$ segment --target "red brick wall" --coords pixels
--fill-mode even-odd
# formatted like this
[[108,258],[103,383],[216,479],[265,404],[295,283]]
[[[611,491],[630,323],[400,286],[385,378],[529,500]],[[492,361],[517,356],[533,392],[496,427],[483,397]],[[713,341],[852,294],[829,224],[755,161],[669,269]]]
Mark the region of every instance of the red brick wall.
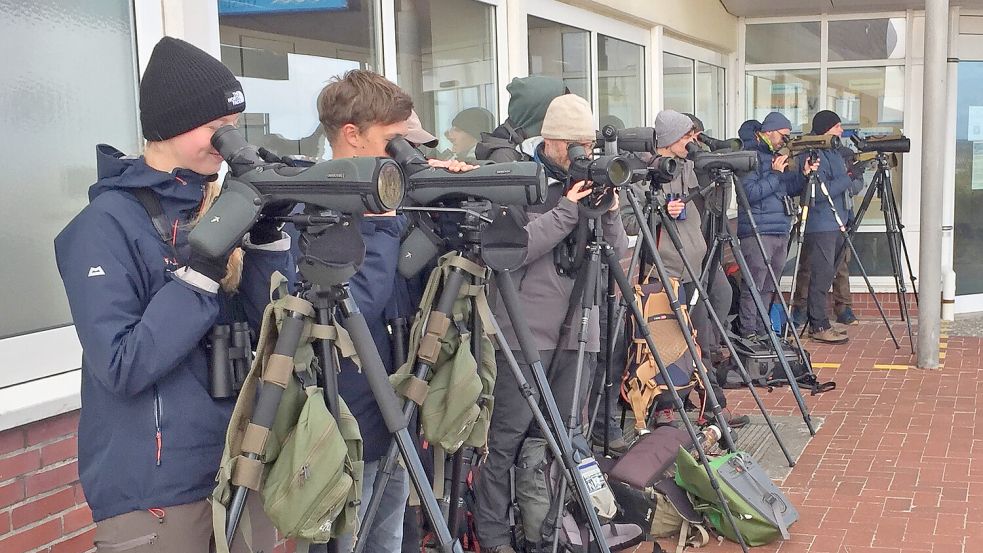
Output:
[[78,410],[24,426],[0,432],[0,551],[7,553],[47,552],[54,553],[80,553],[94,550],[92,543],[94,528],[78,479],[77,470],[77,440]]
[[[77,440],[78,410],[23,426],[0,432],[0,553],[80,553],[94,551],[93,543],[94,525],[78,479],[77,466]],[[293,543],[281,542],[274,553],[289,553],[294,550]]]

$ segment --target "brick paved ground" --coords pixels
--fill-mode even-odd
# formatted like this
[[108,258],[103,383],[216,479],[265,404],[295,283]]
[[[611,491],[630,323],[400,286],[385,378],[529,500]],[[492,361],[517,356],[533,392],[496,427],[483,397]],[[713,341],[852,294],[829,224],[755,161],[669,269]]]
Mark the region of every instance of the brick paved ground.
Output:
[[[818,346],[813,342],[807,343],[822,380],[836,380],[838,390],[805,399],[813,414],[824,417],[825,421],[782,486],[801,513],[800,521],[792,527],[792,541],[758,548],[754,551],[792,553],[968,553],[983,552],[983,463],[970,464],[974,455],[983,458],[983,422],[976,423],[977,402],[983,398],[983,382],[978,376],[983,365],[983,338],[949,336],[943,331],[944,368],[928,372],[907,366],[913,362],[906,337],[897,353],[882,323],[869,319],[850,329],[851,343],[841,346]],[[784,388],[763,396],[773,414],[791,415],[798,413],[791,393]],[[754,405],[747,391],[732,391],[728,396],[742,414],[753,412]],[[735,543],[714,544],[700,550],[709,553],[728,553],[741,551]],[[904,324],[893,325],[900,340],[904,334]],[[651,552],[651,544],[642,544],[636,552]]]

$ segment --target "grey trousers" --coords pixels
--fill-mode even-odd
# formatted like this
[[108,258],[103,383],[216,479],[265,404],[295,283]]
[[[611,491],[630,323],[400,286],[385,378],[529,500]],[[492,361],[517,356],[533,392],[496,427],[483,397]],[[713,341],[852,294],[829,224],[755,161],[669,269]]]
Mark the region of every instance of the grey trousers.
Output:
[[[524,439],[529,434],[539,434],[538,428],[531,428],[533,417],[531,410],[520,393],[517,383],[501,352],[495,352],[498,371],[494,394],[495,403],[489,430],[488,455],[475,480],[476,505],[474,515],[480,542],[483,548],[509,544],[511,530],[508,523],[508,511],[511,505],[509,471],[514,464]],[[569,350],[548,350],[540,352],[544,368],[549,369],[554,353],[559,357],[552,374],[546,374],[562,420],[566,422],[570,413],[573,398],[577,352]],[[582,423],[592,371],[596,365],[597,353],[586,353],[583,370],[578,412]],[[530,367],[519,350],[514,352],[521,370],[538,400],[539,396]]]
[[[162,508],[155,515],[146,510],[127,513],[97,522],[94,541],[97,553],[123,552],[136,553],[207,553],[214,550],[213,540],[212,509],[207,499],[192,503]],[[251,533],[252,553],[272,553],[275,542],[274,528],[263,510],[261,496],[255,492],[249,494],[246,505]],[[244,524],[240,524],[231,546],[231,553],[251,553],[243,536]]]
[[759,291],[766,310],[769,310],[776,291],[767,271],[767,266],[770,265],[779,280],[786,262],[787,254],[788,234],[782,235],[761,235],[765,253],[764,258],[754,236],[740,238],[740,246],[749,268],[753,282],[748,282],[746,278],[742,281],[739,313],[741,334],[764,334],[770,322],[762,321],[757,311],[749,286],[753,285]]
[[[697,341],[705,356],[720,351],[723,338],[706,309],[706,303],[701,300],[691,310],[691,318],[697,334]],[[732,300],[733,291],[723,272],[722,268],[718,266],[716,271],[709,277],[709,298],[711,307],[726,329],[728,315]],[[687,301],[695,295],[696,291],[695,283],[684,283]]]

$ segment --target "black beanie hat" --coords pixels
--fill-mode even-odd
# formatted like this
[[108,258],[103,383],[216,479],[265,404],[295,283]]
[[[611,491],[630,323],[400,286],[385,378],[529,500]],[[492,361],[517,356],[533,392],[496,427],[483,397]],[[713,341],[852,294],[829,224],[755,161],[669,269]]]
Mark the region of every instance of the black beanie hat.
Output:
[[823,135],[838,123],[841,123],[841,119],[835,112],[828,110],[822,110],[815,114],[812,124],[812,133],[815,135]]
[[476,138],[480,138],[482,132],[490,132],[494,125],[494,117],[491,112],[483,108],[477,107],[465,108],[452,119],[452,126],[457,128]]
[[140,83],[140,118],[144,136],[148,141],[163,141],[179,135],[226,115],[243,112],[245,108],[245,100],[241,84],[227,67],[206,52],[182,40],[164,36],[155,47]]

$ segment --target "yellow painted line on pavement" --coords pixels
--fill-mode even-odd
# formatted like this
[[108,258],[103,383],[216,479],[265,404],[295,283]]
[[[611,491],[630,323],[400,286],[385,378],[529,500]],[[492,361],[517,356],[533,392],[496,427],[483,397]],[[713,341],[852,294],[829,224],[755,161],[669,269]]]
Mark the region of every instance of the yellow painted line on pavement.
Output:
[[873,368],[880,370],[907,370],[909,365],[888,364],[874,364]]
[[940,346],[939,344],[940,349],[947,349],[948,344],[946,343],[948,342],[940,342]]
[[812,363],[813,368],[840,368],[840,363],[817,362]]

